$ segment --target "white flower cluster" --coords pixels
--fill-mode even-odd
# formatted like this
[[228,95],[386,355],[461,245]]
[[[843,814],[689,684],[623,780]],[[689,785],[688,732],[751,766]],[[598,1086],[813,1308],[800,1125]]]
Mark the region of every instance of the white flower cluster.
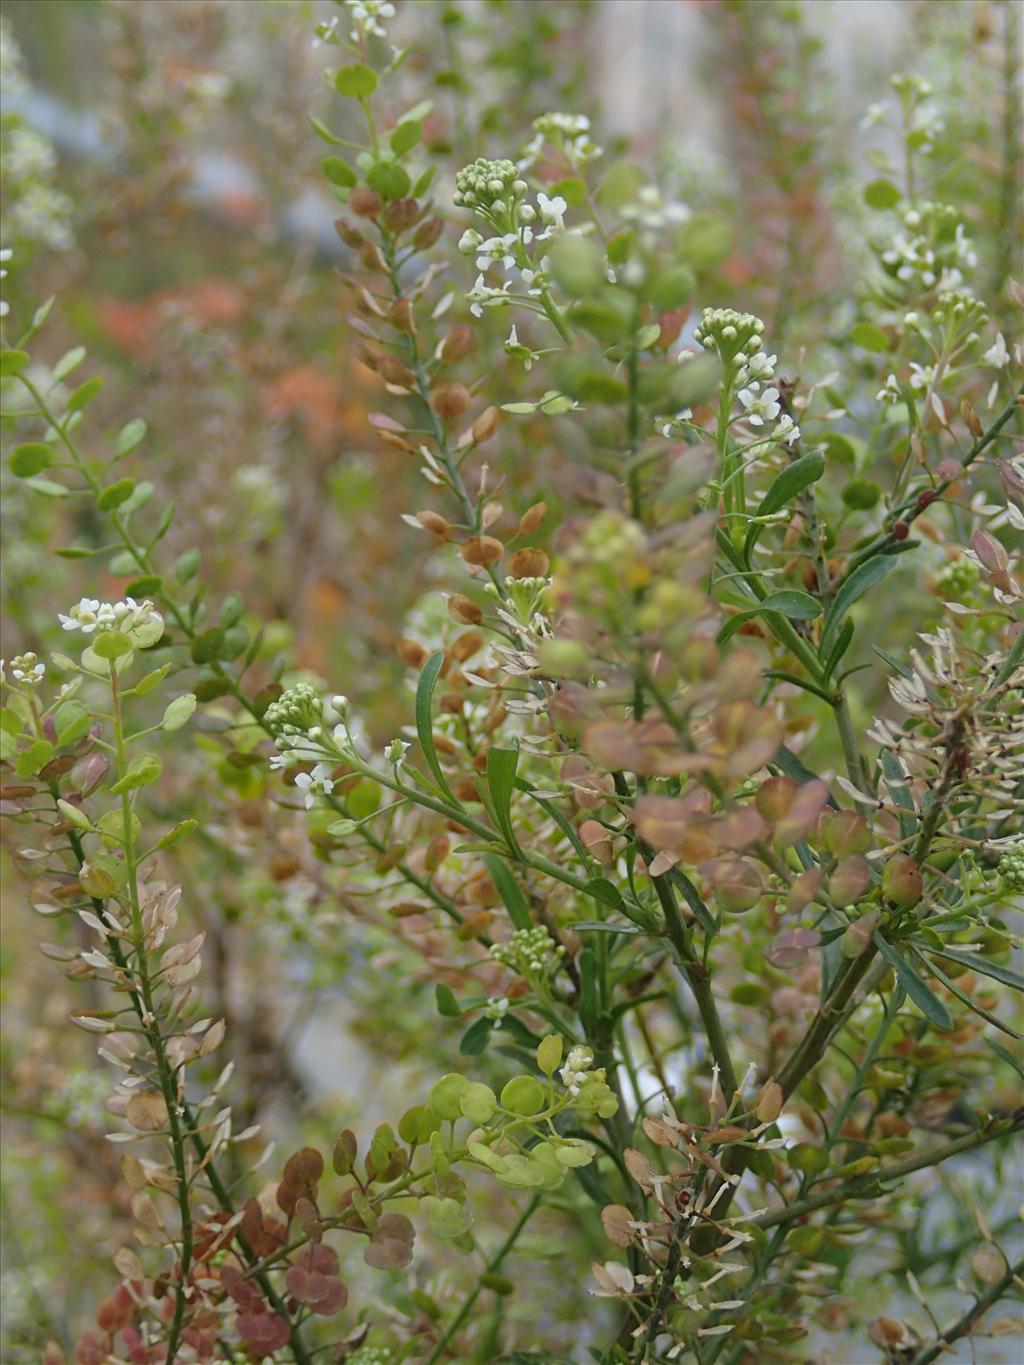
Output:
[[523,150],[518,163],[520,169],[527,169],[537,164],[542,158],[545,145],[550,145],[560,151],[574,171],[579,169],[586,163],[602,155],[603,150],[590,139],[590,120],[584,115],[550,112],[539,117],[533,121],[534,136]]
[[[11,676],[15,683],[27,688],[35,687],[43,680],[46,670],[45,665],[40,661],[34,652],[28,651],[11,659],[9,664]],[[0,677],[6,682],[5,661],[0,658]]]
[[323,700],[317,688],[309,683],[301,682],[288,688],[264,712],[263,723],[270,733],[279,752],[270,758],[270,767],[275,770],[282,770],[307,761],[318,761],[312,776],[300,773],[295,783],[306,792],[307,809],[317,794],[329,794],[332,785],[318,785],[328,772],[320,760],[338,761],[338,751],[351,749],[351,739],[345,719],[349,700],[343,696],[331,697],[330,707],[339,719],[327,736],[328,721]]
[[587,1079],[587,1074],[593,1066],[594,1058],[592,1050],[588,1047],[576,1045],[571,1049],[566,1060],[559,1073],[563,1083],[571,1095],[576,1096]]
[[351,16],[354,26],[352,32],[353,42],[369,36],[385,37],[387,33],[379,20],[393,18],[396,13],[395,7],[391,0],[345,0],[345,4]]
[[778,420],[771,434],[771,439],[792,446],[800,437],[800,429],[789,414],[781,415],[780,390],[770,385],[762,389],[774,376],[778,357],[763,350],[763,321],[754,315],[739,313],[731,309],[708,309],[704,310],[694,335],[705,350],[720,355],[737,389],[737,398],[744,410],[743,416],[754,427],[762,426],[768,421]]
[[950,206],[930,202],[906,210],[902,217],[902,227],[881,245],[880,258],[891,274],[911,291],[958,291],[964,284],[964,270],[973,270],[977,265],[977,255],[962,222],[957,221],[952,236],[948,234],[948,224],[958,216]]
[[483,1011],[484,1017],[494,1021],[496,1027],[500,1027],[510,1008],[510,1000],[503,996],[489,996],[487,1000]]
[[542,925],[528,930],[517,930],[507,944],[493,944],[489,952],[495,960],[517,972],[528,979],[546,976],[556,968],[565,951],[564,945],[555,942],[546,927]]
[[94,599],[83,598],[66,613],[58,613],[58,618],[65,632],[80,631],[85,635],[119,632],[125,635],[137,646],[143,648],[156,643],[163,633],[164,625],[163,619],[148,598],[140,603],[130,597],[114,603],[107,603]]
[[681,202],[667,200],[655,185],[646,185],[639,190],[634,203],[625,205],[620,212],[623,219],[651,232],[686,222],[692,215],[690,208]]
[[474,256],[479,273],[473,288],[467,295],[472,315],[481,317],[484,308],[502,307],[511,302],[510,280],[494,286],[486,282],[484,273],[497,264],[506,272],[514,271],[527,290],[527,297],[540,297],[540,271],[534,269],[527,248],[550,238],[557,231],[564,230],[564,215],[569,205],[563,197],[537,193],[536,206],[526,202],[527,184],[519,178],[515,165],[508,160],[492,161],[478,160],[457,173],[455,203],[470,208],[491,225],[506,229],[486,238],[472,227],[464,232],[458,244],[461,253]]

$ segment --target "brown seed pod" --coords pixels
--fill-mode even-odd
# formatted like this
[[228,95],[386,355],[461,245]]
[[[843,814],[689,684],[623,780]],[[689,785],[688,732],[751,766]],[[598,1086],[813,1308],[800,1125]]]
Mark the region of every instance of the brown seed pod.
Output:
[[420,668],[427,657],[427,651],[419,642],[407,637],[403,637],[397,643],[396,652],[401,660],[409,667]]
[[441,358],[448,363],[452,363],[472,353],[477,347],[477,339],[475,331],[471,326],[465,323],[459,323],[454,326],[444,339],[441,348]]
[[362,217],[375,218],[379,215],[383,206],[383,201],[378,193],[368,187],[362,186],[354,188],[349,197],[349,206],[352,212]]
[[415,328],[413,308],[409,300],[401,297],[393,303],[388,313],[388,318],[392,326],[398,331],[410,336],[415,335]]
[[447,540],[451,532],[451,526],[447,519],[437,512],[430,510],[424,510],[416,513],[416,518],[423,528],[443,540]]
[[395,232],[401,232],[412,226],[420,215],[420,206],[414,198],[402,198],[391,202],[386,211],[385,216],[388,226]]
[[490,406],[474,421],[471,431],[473,441],[479,444],[488,440],[494,433],[498,424],[499,416],[498,407]]
[[418,226],[413,237],[413,245],[419,250],[424,250],[435,244],[443,231],[444,223],[442,218],[436,216],[426,220]]
[[456,419],[466,411],[470,403],[470,396],[467,389],[463,385],[457,384],[440,386],[431,395],[430,404],[433,410],[446,422]]
[[448,600],[447,604],[449,613],[459,624],[476,625],[482,620],[483,612],[481,608],[469,598],[462,594],[453,594]]
[[482,634],[476,631],[468,631],[456,639],[452,645],[450,651],[452,658],[461,663],[472,657],[482,646],[484,642]]
[[529,535],[542,523],[548,511],[547,502],[539,501],[527,509],[520,518],[518,528],[519,534]]
[[466,563],[476,566],[486,566],[494,563],[499,560],[504,552],[504,544],[499,540],[491,536],[472,537],[466,541],[461,548],[460,554]]
[[523,547],[513,553],[510,559],[509,570],[511,576],[518,579],[525,578],[540,578],[546,574],[549,566],[549,559],[545,551],[532,547]]

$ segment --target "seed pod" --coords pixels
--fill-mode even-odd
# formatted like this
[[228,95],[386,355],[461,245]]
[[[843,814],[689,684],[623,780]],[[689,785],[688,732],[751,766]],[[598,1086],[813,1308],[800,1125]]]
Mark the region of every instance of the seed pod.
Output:
[[451,845],[447,835],[441,834],[430,841],[424,854],[424,865],[427,871],[432,872],[437,870],[448,855]]
[[373,243],[365,242],[359,251],[359,259],[365,269],[379,273],[387,273],[388,268],[383,256],[378,247]]
[[462,594],[453,594],[448,600],[447,604],[449,613],[459,624],[476,625],[482,620],[483,612],[481,608],[469,598]]
[[390,202],[385,215],[388,226],[395,232],[399,233],[404,231],[415,223],[420,214],[420,206],[414,198],[403,198]]
[[549,565],[549,558],[543,550],[532,547],[523,547],[513,553],[510,559],[509,570],[511,576],[518,579],[525,578],[540,578],[546,575]]
[[912,908],[918,904],[923,895],[923,881],[920,866],[913,858],[905,854],[895,854],[885,865],[882,875],[882,889],[884,897],[901,908]]
[[405,389],[411,389],[415,383],[415,377],[412,371],[390,356],[382,355],[376,359],[376,368],[386,383]]
[[476,419],[472,426],[471,431],[473,441],[479,444],[488,440],[494,433],[498,424],[499,412],[498,407],[490,406]]
[[477,347],[477,337],[474,328],[464,322],[455,325],[447,335],[441,345],[441,358],[447,363],[452,363],[472,353]]
[[415,335],[415,326],[413,309],[409,299],[401,298],[393,303],[388,313],[388,318],[392,326],[398,331],[410,336]]
[[467,631],[454,641],[451,647],[451,657],[461,664],[473,656],[482,646],[484,642],[483,637],[478,631]]
[[418,453],[413,445],[397,434],[389,431],[379,430],[377,434],[379,438],[382,442],[407,454],[411,454],[415,455]]
[[451,526],[447,519],[440,514],[431,510],[424,510],[416,513],[416,518],[423,528],[443,540],[447,540],[451,532]]
[[443,219],[439,217],[434,217],[426,220],[418,226],[413,237],[413,244],[417,250],[426,250],[437,242],[443,230],[444,224]]
[[608,830],[598,822],[593,820],[584,820],[578,829],[581,842],[595,860],[604,866],[609,866],[614,859],[611,837]]
[[971,434],[977,438],[982,436],[984,430],[973,404],[966,398],[960,402],[960,414]]
[[337,234],[344,244],[354,249],[359,247],[364,243],[365,239],[361,233],[351,224],[343,218],[337,218],[334,224]]
[[518,533],[525,535],[529,535],[541,524],[548,511],[547,502],[539,501],[527,509],[519,520]]
[[486,566],[494,563],[499,560],[504,552],[504,544],[499,540],[491,536],[472,537],[461,546],[461,555],[465,562],[474,566]]
[[358,216],[370,218],[376,218],[383,207],[383,201],[378,193],[368,187],[363,186],[353,189],[349,197],[349,208]]
[[470,397],[468,391],[463,385],[453,384],[439,387],[431,395],[430,404],[433,409],[443,421],[451,421],[462,415],[469,407]]
[[420,643],[408,637],[404,637],[397,642],[396,651],[399,657],[408,667],[421,668],[427,656],[427,651]]

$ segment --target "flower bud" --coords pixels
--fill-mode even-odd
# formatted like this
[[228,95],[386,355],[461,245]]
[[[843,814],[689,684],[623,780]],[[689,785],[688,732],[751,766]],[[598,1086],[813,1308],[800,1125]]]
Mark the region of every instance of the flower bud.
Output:
[[882,876],[882,889],[884,897],[897,906],[903,908],[912,908],[918,904],[923,895],[923,881],[920,866],[913,858],[905,854],[895,854],[885,865]]

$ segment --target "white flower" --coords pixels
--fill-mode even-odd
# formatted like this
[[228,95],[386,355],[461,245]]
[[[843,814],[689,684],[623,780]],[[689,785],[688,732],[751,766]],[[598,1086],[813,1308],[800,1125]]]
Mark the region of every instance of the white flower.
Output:
[[564,228],[563,216],[568,207],[566,200],[561,196],[550,197],[542,192],[537,195],[537,200],[541,215],[545,223],[551,224],[559,228]]
[[344,0],[355,26],[351,35],[354,41],[359,41],[361,37],[371,35],[385,37],[385,30],[378,21],[382,18],[393,18],[396,12],[394,4],[387,0]]
[[492,996],[487,998],[486,1005],[483,1012],[485,1017],[495,1021],[496,1027],[500,1027],[502,1022],[510,1007],[510,1002],[507,998],[500,996]]
[[307,810],[312,808],[318,795],[328,795],[333,791],[334,783],[329,774],[330,770],[325,764],[317,763],[311,773],[301,772],[295,776],[295,785],[305,793],[304,804]]
[[467,228],[463,233],[458,242],[458,249],[462,254],[470,255],[477,251],[483,243],[483,239],[480,233],[471,228]]
[[481,318],[484,307],[503,307],[511,301],[506,287],[493,288],[486,284],[482,273],[477,279],[473,288],[466,296],[470,304],[470,311],[473,316]]
[[902,394],[895,374],[890,373],[883,386],[876,394],[876,401],[888,404],[894,404],[902,401]]
[[994,344],[982,355],[982,363],[1000,369],[1005,368],[1009,361],[1009,352],[1003,334],[999,333]]
[[[11,259],[13,253],[11,248],[0,249],[0,263],[5,263]],[[10,312],[9,305],[5,301],[0,300],[0,318],[5,316]],[[0,269],[0,280],[6,278],[8,272],[4,269]]]
[[910,362],[911,377],[909,382],[911,387],[922,392],[930,388],[933,382],[935,374],[935,366],[922,366],[915,362]]
[[[45,666],[38,658],[34,652],[29,651],[13,658],[10,662],[11,675],[15,682],[29,688],[33,687],[42,681],[46,671]],[[0,660],[0,677],[4,676],[5,661]]]
[[591,1049],[583,1046],[574,1046],[570,1051],[566,1060],[559,1073],[563,1083],[572,1095],[577,1095],[586,1078],[586,1074],[592,1066],[594,1058]]
[[408,742],[398,738],[394,738],[386,748],[384,752],[385,760],[391,764],[397,765],[403,761],[411,746]]
[[888,107],[887,102],[877,102],[869,105],[861,119],[859,127],[863,130],[867,130],[881,123],[885,118]]
[[800,429],[789,414],[783,414],[776,426],[773,433],[773,439],[784,442],[787,446],[791,446],[801,437]]
[[58,618],[65,631],[81,630],[83,634],[90,635],[97,632],[116,631],[125,634],[138,646],[143,648],[155,643],[163,633],[163,619],[148,599],[140,603],[130,597],[115,603],[102,603],[95,599],[83,598],[66,613],[58,613]]
[[778,401],[779,391],[773,387],[766,389],[762,394],[758,394],[753,386],[740,390],[738,399],[746,410],[746,418],[754,426],[763,425],[765,420],[774,420],[782,409]]

